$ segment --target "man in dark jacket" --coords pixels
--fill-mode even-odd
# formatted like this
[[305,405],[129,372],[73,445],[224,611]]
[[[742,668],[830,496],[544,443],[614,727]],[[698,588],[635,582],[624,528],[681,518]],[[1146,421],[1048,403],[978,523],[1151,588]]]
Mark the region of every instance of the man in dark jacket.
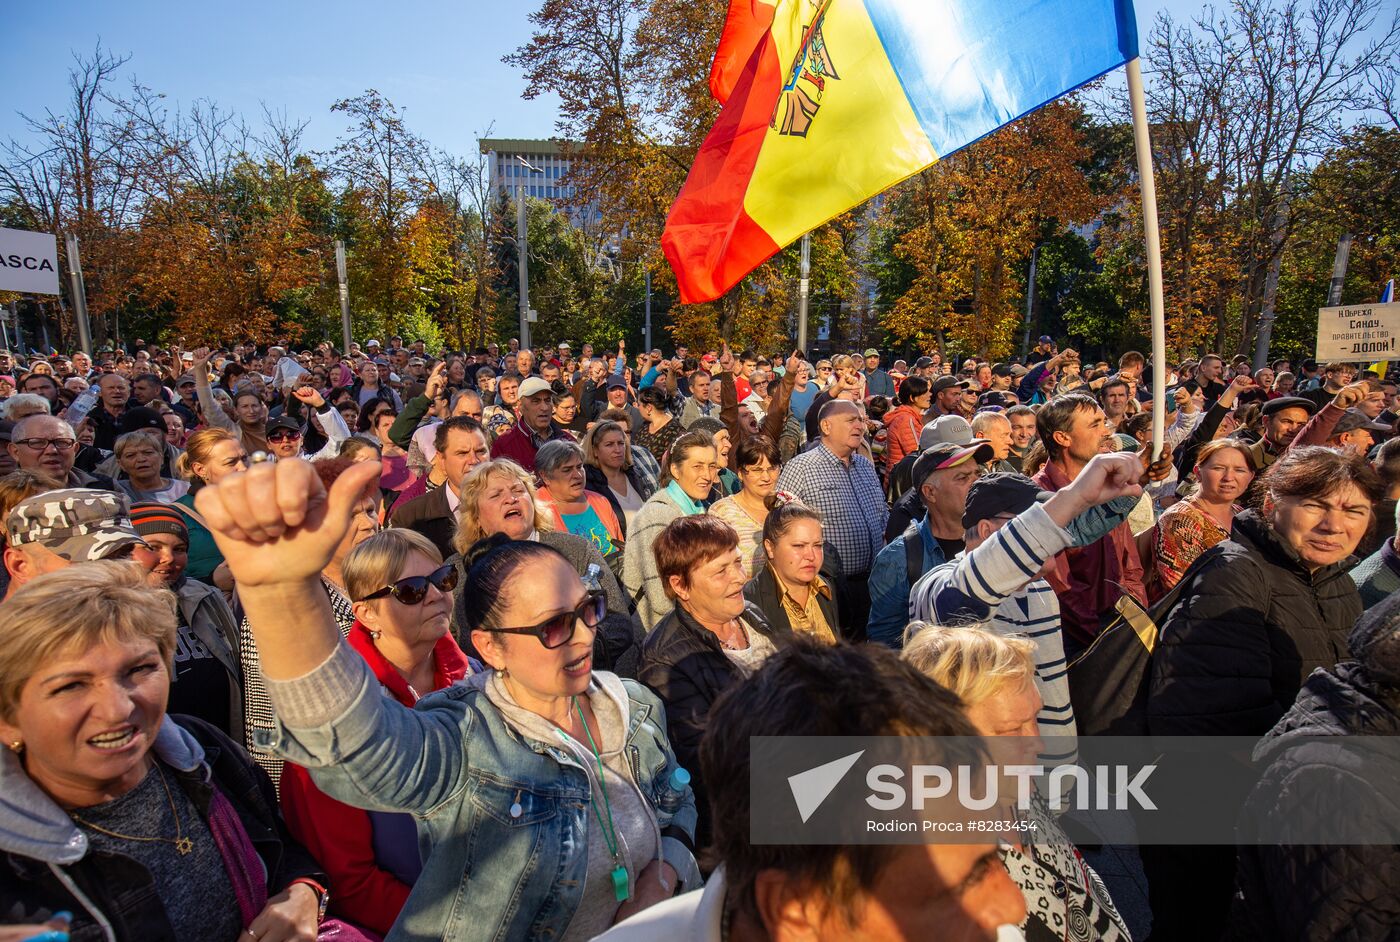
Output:
[[461,485],[469,470],[489,458],[488,437],[480,422],[468,416],[454,416],[436,426],[434,464],[441,462],[445,483],[399,506],[391,515],[390,526],[415,530],[432,541],[446,559],[454,553],[453,538],[456,530],[458,505]]
[[118,426],[119,421],[130,405],[131,387],[127,379],[119,374],[112,373],[103,375],[98,381],[99,401],[88,417],[95,429],[95,446],[110,451],[120,433]]
[[1266,769],[1247,801],[1241,819],[1237,894],[1231,916],[1231,938],[1252,940],[1393,939],[1400,922],[1400,800],[1394,790],[1400,778],[1400,752],[1392,745],[1400,735],[1400,597],[1393,596],[1358,620],[1349,638],[1354,661],[1312,672],[1293,705],[1255,749],[1254,760]]

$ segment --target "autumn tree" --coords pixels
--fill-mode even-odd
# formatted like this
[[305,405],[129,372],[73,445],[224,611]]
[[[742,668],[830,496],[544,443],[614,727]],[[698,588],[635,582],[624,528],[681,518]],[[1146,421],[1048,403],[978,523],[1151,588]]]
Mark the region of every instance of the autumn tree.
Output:
[[[1299,181],[1357,120],[1385,108],[1376,90],[1393,87],[1400,44],[1400,17],[1385,0],[1237,0],[1224,13],[1209,7],[1185,24],[1159,13],[1144,48],[1148,113],[1152,125],[1169,333],[1182,345],[1241,352],[1252,345],[1265,304],[1269,270],[1279,262],[1295,229],[1307,221],[1291,196]],[[1139,211],[1130,208],[1121,218],[1123,229],[1105,234],[1106,240],[1127,247],[1142,245]],[[1116,98],[1118,120],[1127,121],[1125,98]]]
[[[10,204],[12,217],[34,230],[58,234],[61,254],[65,253],[63,236],[72,233],[79,237],[94,337],[100,343],[111,337],[114,318],[128,301],[133,285],[133,238],[140,214],[143,186],[141,154],[128,127],[113,115],[112,85],[128,58],[114,55],[98,44],[91,54],[74,56],[64,108],[33,115],[20,113],[27,140],[11,139],[0,148],[0,201]],[[71,340],[70,300],[65,278],[63,304],[66,339]]]
[[1274,348],[1279,355],[1299,356],[1310,352],[1316,337],[1317,310],[1326,304],[1337,242],[1343,233],[1352,235],[1350,259],[1342,296],[1343,304],[1375,302],[1384,282],[1400,274],[1400,127],[1363,126],[1346,133],[1341,144],[1297,183],[1295,202],[1302,221],[1296,228],[1283,257]]
[[[711,96],[707,78],[729,6],[724,0],[708,0],[680,5],[659,0],[544,0],[530,18],[535,30],[530,41],[504,60],[524,72],[527,99],[552,92],[561,99],[558,134],[575,146],[570,184],[575,205],[597,207],[601,221],[585,230],[600,251],[615,241],[620,263],[652,270],[654,293],[672,298],[677,294],[674,278],[659,249],[667,214],[720,108]],[[701,347],[704,338],[723,337],[735,343],[785,340],[794,326],[797,292],[794,256],[789,250],[755,271],[747,280],[714,302],[669,310],[669,329],[675,342]],[[830,273],[813,266],[813,280],[854,291],[847,260],[822,253],[819,264],[832,263]],[[840,309],[845,300],[823,295],[822,307]],[[835,229],[819,238],[841,240],[850,233]]]
[[1081,128],[1085,116],[1077,103],[1062,101],[1050,104],[913,177],[887,195],[876,239],[888,253],[878,269],[882,278],[895,280],[884,289],[886,331],[898,341],[910,341],[920,348],[951,347],[1000,359],[1011,354],[1022,315],[1026,263],[1036,242],[1066,226],[1087,223],[1104,207],[1104,198],[1092,188],[1084,167],[1091,156]]

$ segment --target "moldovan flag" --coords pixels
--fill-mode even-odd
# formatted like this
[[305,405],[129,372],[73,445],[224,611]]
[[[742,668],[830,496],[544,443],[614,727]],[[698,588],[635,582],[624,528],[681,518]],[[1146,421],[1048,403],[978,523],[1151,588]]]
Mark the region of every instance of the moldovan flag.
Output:
[[724,105],[669,215],[661,243],[678,279],[683,303],[713,300],[799,236],[1036,108],[1137,57],[1137,31],[1131,0],[776,0],[733,0],[710,76],[711,93]]

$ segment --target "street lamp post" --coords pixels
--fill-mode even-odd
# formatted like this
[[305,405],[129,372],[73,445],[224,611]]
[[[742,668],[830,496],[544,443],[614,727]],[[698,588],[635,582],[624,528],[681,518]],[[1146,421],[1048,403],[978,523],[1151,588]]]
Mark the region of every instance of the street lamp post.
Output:
[[[528,282],[528,240],[525,184],[517,186],[516,194],[517,212],[517,238],[519,289],[519,335],[521,349],[530,348],[530,340]],[[530,173],[543,176],[544,171],[532,165],[521,156],[517,155],[515,160]]]

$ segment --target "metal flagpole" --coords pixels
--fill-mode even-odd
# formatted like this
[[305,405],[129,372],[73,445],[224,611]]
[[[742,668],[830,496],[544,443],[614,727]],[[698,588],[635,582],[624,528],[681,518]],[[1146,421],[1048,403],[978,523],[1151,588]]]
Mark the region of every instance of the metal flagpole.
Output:
[[352,331],[347,269],[344,240],[335,240],[335,250],[342,323],[342,356],[349,356],[352,339]]
[[1151,458],[1155,461],[1163,449],[1165,418],[1166,354],[1163,286],[1160,239],[1155,190],[1155,181],[1148,122],[1139,59],[1133,58],[1126,63],[1127,84],[1133,116],[1134,136],[1143,208],[1143,222],[1147,256],[1152,348],[1152,389],[1153,401]]
[[530,345],[530,327],[528,317],[529,306],[528,283],[528,237],[525,190],[523,186],[518,188],[516,201],[517,215],[517,230],[519,325],[519,340],[521,349],[527,349]]
[[808,316],[810,285],[810,233],[804,233],[801,242],[801,263],[799,287],[799,303],[797,345],[804,360],[808,355],[807,350],[808,328]]
[[92,354],[92,344],[85,292],[85,285],[82,273],[79,252],[79,243],[76,234],[68,233],[65,237],[66,251],[69,269],[72,298],[80,348],[90,358]]
[[1040,242],[1033,246],[1030,262],[1026,295],[1026,308],[1021,355],[1023,360],[1027,359],[1029,354],[1029,340],[1032,329],[1032,322],[1037,264]]
[[1339,306],[1342,302],[1342,294],[1349,258],[1349,253],[1352,241],[1352,235],[1348,233],[1340,237],[1334,259],[1334,271],[1329,287],[1327,306],[1332,307]]
[[644,274],[645,280],[645,312],[644,331],[645,335],[644,346],[649,353],[652,348],[652,312],[651,275],[649,269],[646,269]]

